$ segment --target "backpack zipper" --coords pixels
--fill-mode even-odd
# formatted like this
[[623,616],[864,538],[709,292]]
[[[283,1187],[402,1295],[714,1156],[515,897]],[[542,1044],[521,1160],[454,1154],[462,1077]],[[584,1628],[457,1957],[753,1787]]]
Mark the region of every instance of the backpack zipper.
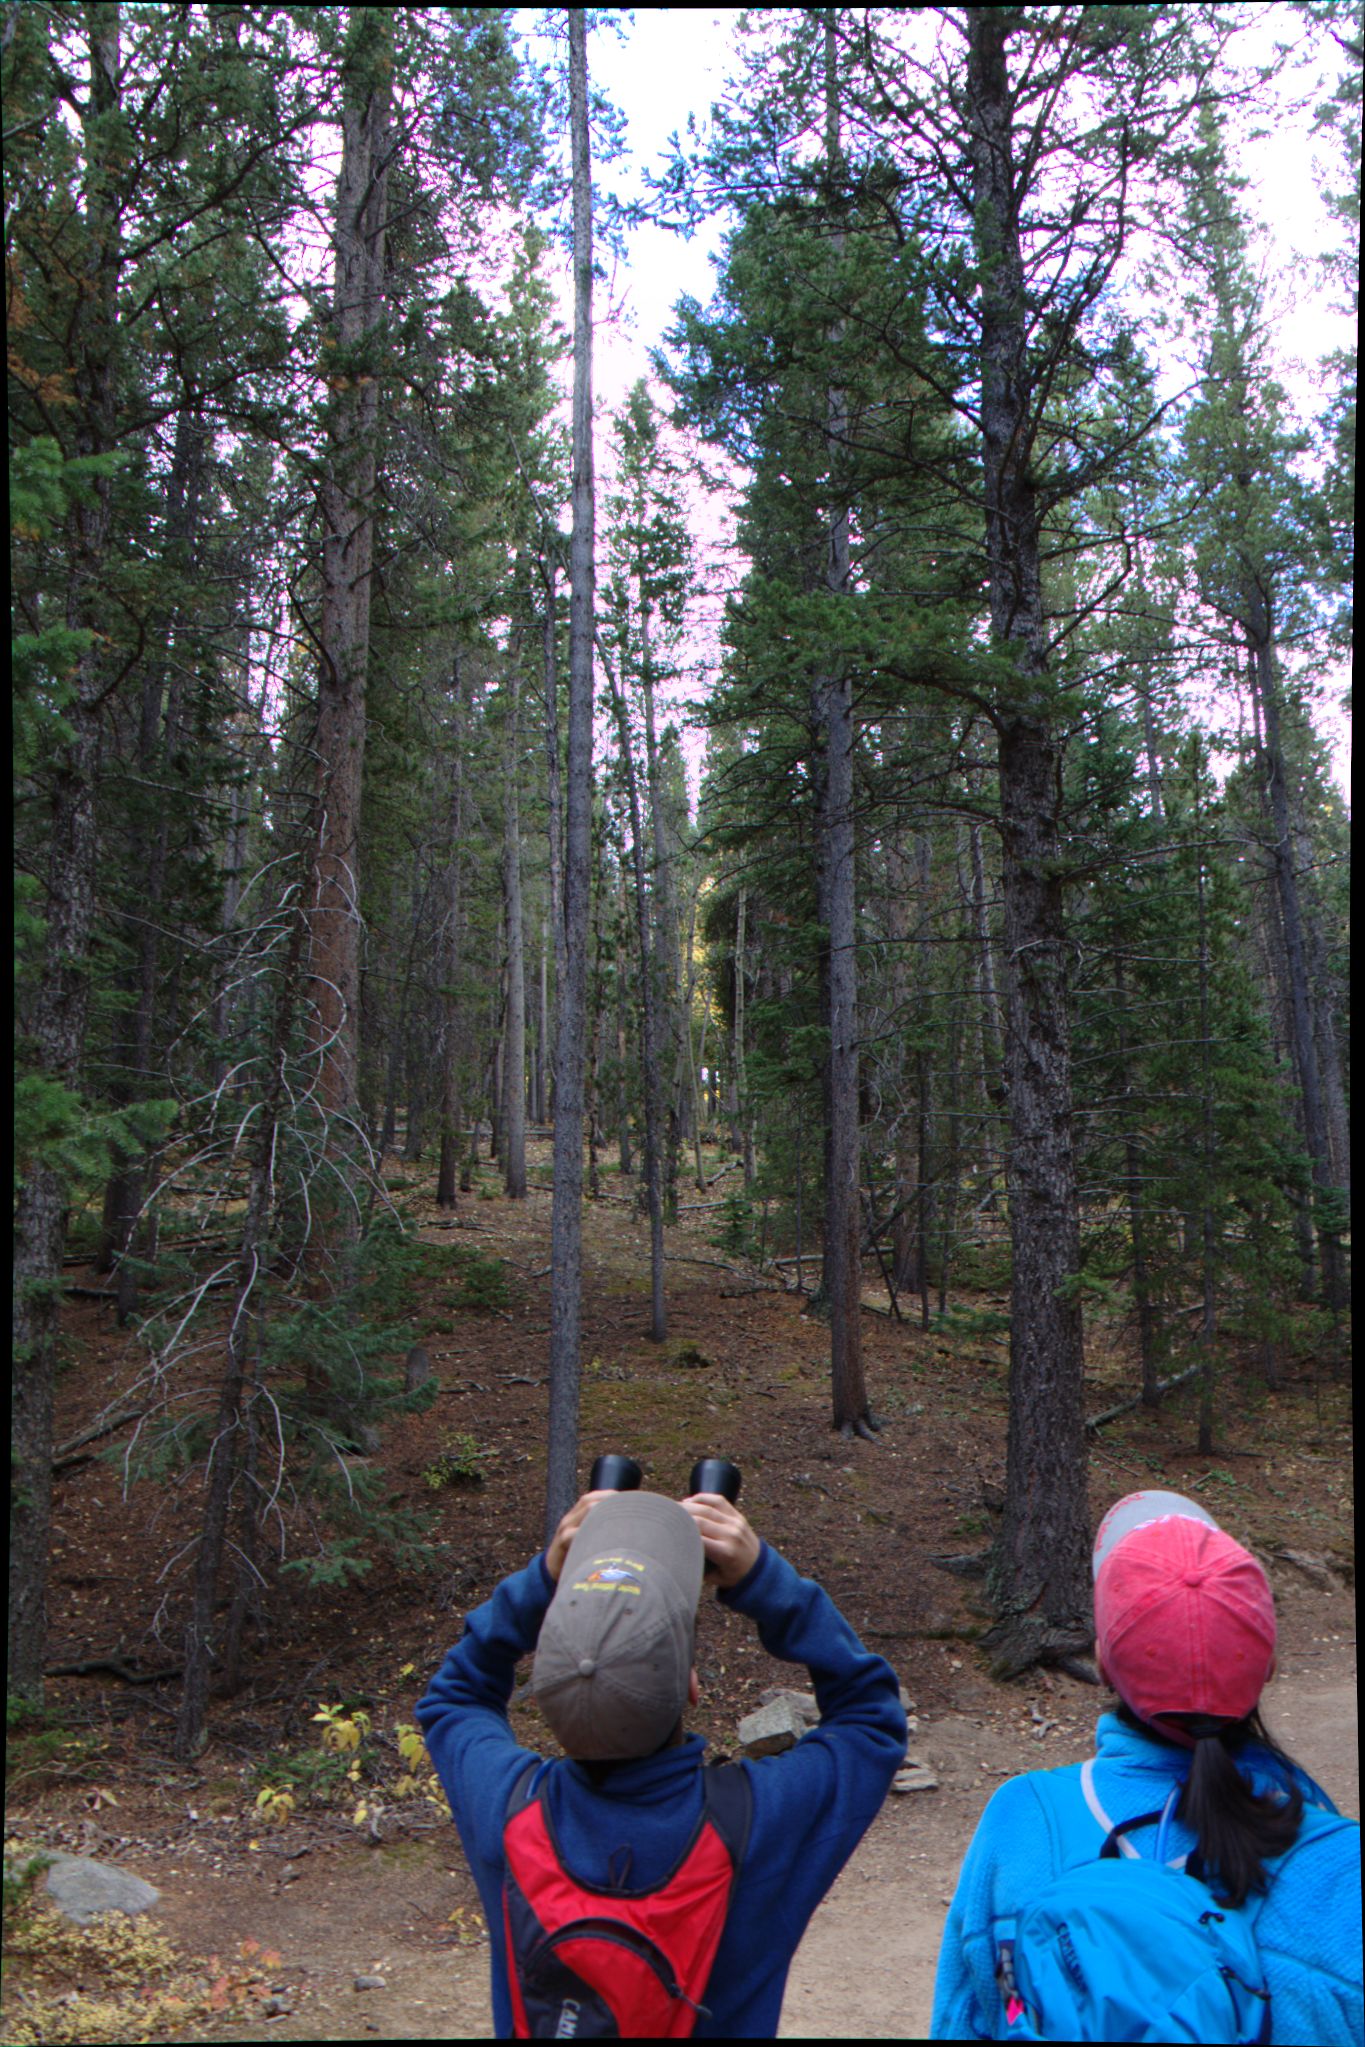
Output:
[[528,1955],[525,1966],[525,1975],[530,1978],[546,1957],[561,1944],[577,1938],[590,1938],[621,1946],[647,1964],[658,1978],[663,1989],[671,1999],[685,2003],[698,2015],[707,2015],[707,2008],[691,1999],[678,1983],[662,1951],[654,1941],[634,1928],[614,1919],[589,1917],[570,1922],[544,1937]]

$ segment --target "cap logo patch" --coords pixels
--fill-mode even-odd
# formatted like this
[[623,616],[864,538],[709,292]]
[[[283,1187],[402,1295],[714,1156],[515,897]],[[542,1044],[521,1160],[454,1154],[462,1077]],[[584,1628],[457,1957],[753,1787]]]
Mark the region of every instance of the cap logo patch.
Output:
[[642,1579],[647,1567],[644,1563],[635,1561],[622,1556],[608,1556],[594,1559],[593,1566],[585,1578],[574,1582],[573,1589],[594,1592],[615,1592],[639,1596],[643,1589]]

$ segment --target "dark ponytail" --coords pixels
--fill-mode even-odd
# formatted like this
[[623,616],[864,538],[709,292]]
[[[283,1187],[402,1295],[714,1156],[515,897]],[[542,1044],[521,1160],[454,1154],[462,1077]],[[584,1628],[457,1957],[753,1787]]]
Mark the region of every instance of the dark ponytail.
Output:
[[[1218,1895],[1235,1907],[1266,1886],[1264,1860],[1284,1854],[1297,1839],[1304,1803],[1292,1761],[1268,1736],[1257,1709],[1238,1721],[1213,1723],[1201,1716],[1169,1716],[1180,1721],[1195,1740],[1189,1772],[1176,1813],[1197,1835],[1199,1856]],[[1237,1765],[1239,1752],[1253,1742],[1281,1766],[1284,1792],[1255,1793]],[[1121,1704],[1118,1717],[1150,1737],[1162,1738],[1160,1730],[1142,1721]]]

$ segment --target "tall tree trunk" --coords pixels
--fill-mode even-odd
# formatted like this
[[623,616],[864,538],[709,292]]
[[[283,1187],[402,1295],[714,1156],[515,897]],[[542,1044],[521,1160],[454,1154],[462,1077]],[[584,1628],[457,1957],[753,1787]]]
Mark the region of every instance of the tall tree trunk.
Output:
[[992,639],[1000,655],[1012,654],[1017,681],[1001,684],[997,714],[1003,858],[1002,884],[1007,980],[1008,1189],[1012,1254],[1011,1355],[1005,1512],[992,1577],[999,1617],[992,1638],[1001,1675],[1093,1640],[1086,1489],[1079,1236],[1072,1138],[1071,1068],[1060,860],[1061,750],[1046,672],[1039,550],[1039,514],[1030,467],[1031,427],[1026,379],[1028,318],[1019,232],[1006,42],[1016,20],[1011,9],[968,7],[968,107],[980,293],[983,460]]
[[603,1142],[600,1088],[601,1055],[605,1034],[604,1016],[603,923],[605,892],[606,833],[604,815],[597,809],[593,838],[594,879],[591,908],[591,939],[590,1012],[588,1024],[589,1057],[586,1100],[588,1193],[591,1201],[599,1201],[601,1193],[598,1154]]
[[387,1028],[388,1036],[382,1130],[379,1147],[381,1157],[393,1151],[396,1143],[398,1100],[404,1050],[415,1034],[412,1010],[412,988],[418,952],[425,936],[427,897],[424,855],[420,852],[414,857],[408,904],[408,937],[398,989],[396,1010],[389,1015]]
[[732,1149],[742,1156],[746,1189],[753,1184],[754,1172],[752,1121],[748,1100],[745,1044],[747,995],[747,890],[741,882],[737,898],[734,961],[734,1018],[730,1086],[732,1105],[730,1137]]
[[327,1112],[349,1118],[355,1111],[359,1050],[360,937],[359,828],[365,736],[365,698],[369,642],[380,380],[374,338],[382,317],[392,79],[392,19],[383,8],[350,9],[342,87],[342,158],[337,182],[334,284],[329,337],[333,401],[319,497],[323,518],[322,594],[317,732],[318,816],[310,938],[310,980],[320,1061],[319,1098]]
[[973,821],[970,830],[973,900],[977,933],[979,986],[981,999],[983,1092],[988,1106],[998,1095],[1003,1063],[1002,1047],[1004,1034],[989,919],[989,903],[986,886],[981,829],[979,823]]
[[1199,1343],[1202,1354],[1201,1390],[1197,1447],[1200,1455],[1211,1455],[1214,1448],[1216,1304],[1216,1235],[1214,1213],[1215,1136],[1209,984],[1209,957],[1204,864],[1202,850],[1196,853],[1198,940],[1198,996],[1200,1027],[1200,1158],[1202,1312]]
[[[236,990],[236,966],[231,949],[245,883],[249,851],[251,802],[245,776],[233,780],[227,794],[228,821],[222,858],[222,892],[220,927],[223,943],[223,967],[217,978],[212,1014],[214,1044],[213,1083],[215,1091],[224,1085],[230,1071],[226,1048],[230,1039],[239,1035],[240,1003],[249,1013],[250,989],[240,996]],[[231,722],[242,735],[244,749],[254,768],[259,756],[259,731],[253,719],[248,727],[245,714]]]
[[[872,1438],[861,1347],[860,1172],[852,678],[847,666],[836,658],[829,672],[816,677],[810,710],[816,739],[815,781],[819,846],[819,917],[827,935],[821,950],[822,986],[828,1041],[824,1066],[827,1129],[823,1287],[830,1313],[833,1426],[843,1434]],[[850,575],[849,509],[840,480],[848,428],[846,393],[833,386],[827,393],[828,490],[830,498],[825,585],[831,593],[846,593]],[[826,157],[832,186],[842,175],[835,10],[828,9],[824,23]],[[844,237],[839,229],[830,238],[835,259],[842,254]]]
[[467,703],[464,669],[457,653],[451,681],[449,822],[444,914],[442,923],[439,1052],[441,1083],[441,1111],[436,1204],[443,1208],[455,1210],[464,1152],[461,1087],[465,1051],[457,981],[463,949],[463,855],[465,822],[464,749]]
[[[703,1113],[698,1076],[699,1057],[693,1043],[692,1022],[696,970],[695,929],[697,894],[694,889],[690,902],[686,968],[684,974],[679,1021],[685,1057],[686,1080],[691,1108],[691,1133],[694,1150],[695,1185],[699,1192],[705,1193],[705,1179],[702,1150]],[[703,1017],[701,1053],[704,1057],[706,1017]]]
[[574,359],[568,735],[563,910],[563,974],[557,988],[552,1240],[549,1426],[545,1531],[547,1541],[577,1494],[580,1363],[584,1041],[590,866],[594,613],[594,492],[592,418],[592,206],[585,12],[567,9],[573,197]]
[[640,953],[645,1114],[645,1178],[651,1237],[651,1340],[662,1343],[667,1335],[664,1277],[662,1118],[662,1080],[660,1054],[659,1000],[647,884],[643,821],[637,777],[631,747],[627,708],[620,682],[604,654],[615,714],[631,827],[638,944]]
[[546,1053],[549,1023],[548,972],[549,938],[546,918],[542,917],[540,929],[539,966],[537,985],[537,1016],[533,1082],[534,1092],[532,1119],[538,1128],[545,1124],[548,1110],[546,1095]]
[[[910,1108],[909,1051],[902,1033],[897,1040],[895,1075],[896,1097],[891,1148],[893,1171],[891,1210],[890,1292],[914,1292],[920,1289],[919,1236],[916,1220],[920,1205],[919,1118]],[[899,824],[893,824],[886,834],[884,847],[891,1014],[898,1019],[910,1019],[914,1000],[914,976],[911,959],[911,907],[914,900],[914,886]]]
[[1310,993],[1331,1181],[1345,1206],[1345,1233],[1349,1233],[1351,1183],[1349,1117],[1334,1005],[1334,980],[1320,905],[1314,883],[1314,853],[1300,799],[1291,802],[1295,872],[1303,877],[1301,908],[1305,956]]
[[657,1053],[661,1076],[672,1068],[671,1087],[660,1111],[668,1119],[661,1135],[665,1211],[669,1222],[677,1221],[677,1180],[686,1074],[681,997],[682,979],[679,924],[672,863],[669,852],[656,734],[649,600],[643,568],[638,579],[641,646],[641,687],[643,703],[647,790],[653,850],[652,892],[656,908],[655,968]]
[[1315,1212],[1325,1301],[1334,1311],[1344,1305],[1345,1289],[1339,1218],[1345,1191],[1334,1186],[1305,946],[1303,909],[1295,862],[1281,726],[1274,628],[1267,603],[1256,594],[1248,605],[1248,631],[1265,734],[1264,763],[1273,837],[1272,850],[1287,969],[1290,1017],[1315,1197]]
[[963,1120],[961,1058],[964,1001],[952,1002],[949,1023],[949,1046],[946,1107],[946,1143],[943,1148],[943,1163],[939,1175],[939,1255],[938,1300],[940,1315],[946,1314],[951,1273],[955,1262],[957,1219],[960,1189]]
[[1149,1282],[1147,1250],[1147,1219],[1137,1135],[1137,1116],[1134,1102],[1127,1024],[1128,1015],[1122,956],[1114,955],[1116,1020],[1118,1040],[1124,1157],[1124,1186],[1128,1209],[1132,1255],[1134,1300],[1138,1322],[1142,1405],[1154,1408],[1158,1403],[1158,1336],[1156,1315]]
[[564,825],[558,707],[555,564],[548,547],[541,565],[545,596],[542,667],[547,779],[547,829],[549,884],[549,920],[554,942],[556,1004],[565,980],[565,928],[563,895]]
[[[95,480],[73,505],[67,519],[67,626],[90,636],[77,661],[72,694],[62,713],[67,730],[52,779],[43,965],[29,1030],[34,1068],[43,1081],[75,1091],[85,1036],[97,849],[94,804],[103,692],[108,680],[103,655],[109,622],[102,584],[110,527],[110,483],[106,477]],[[8,1689],[26,1701],[42,1702],[51,1507],[52,1398],[69,1190],[57,1166],[40,1156],[27,1169],[15,1202],[8,1648]],[[73,401],[73,453],[96,457],[116,445],[117,292],[121,261],[117,160],[121,9],[111,3],[83,10],[90,51],[83,237],[68,337]]]
[[[929,1250],[935,1217],[938,1166],[933,1114],[934,1075],[925,1018],[921,1014],[915,1062],[917,1114],[918,1187],[917,1192],[917,1254],[922,1329],[930,1328]],[[927,944],[929,912],[930,846],[927,832],[917,833],[917,891],[920,908],[918,924],[919,981],[922,992],[932,986]]]
[[505,1133],[504,1166],[505,1189],[509,1197],[522,1200],[526,1194],[526,1132],[525,977],[519,810],[520,737],[519,730],[519,673],[516,659],[509,664],[509,703],[505,786],[503,887],[508,966],[508,992],[503,1064]]
[[632,1139],[628,1077],[629,1036],[626,1006],[626,991],[628,984],[628,918],[626,878],[623,867],[620,873],[620,902],[614,920],[614,962],[616,1061],[616,1113],[618,1137],[618,1162],[621,1175],[627,1178],[633,1174]]

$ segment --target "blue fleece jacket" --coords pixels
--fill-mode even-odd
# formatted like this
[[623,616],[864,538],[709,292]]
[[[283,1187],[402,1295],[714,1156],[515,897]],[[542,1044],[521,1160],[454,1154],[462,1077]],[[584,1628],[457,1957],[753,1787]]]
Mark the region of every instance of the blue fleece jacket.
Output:
[[[906,1724],[894,1672],[884,1659],[865,1650],[827,1594],[766,1545],[741,1584],[716,1596],[754,1621],[768,1654],[808,1667],[821,1715],[820,1724],[783,1755],[741,1764],[751,1780],[753,1812],[748,1848],[694,2037],[775,2037],[789,1965],[813,1911],[878,1811],[905,1748]],[[494,2031],[499,2038],[513,2035],[502,1909],[504,1818],[511,1789],[534,1757],[516,1743],[506,1713],[517,1662],[532,1650],[555,1587],[541,1557],[500,1585],[488,1602],[468,1616],[464,1637],[448,1654],[417,1709],[417,1719],[447,1795],[482,1901],[490,1935]],[[680,1856],[701,1811],[704,1741],[692,1734],[679,1745],[593,1777],[568,1758],[544,1763],[550,1811],[559,1846],[573,1874],[586,1883],[644,1888],[662,1879]]]
[[[1161,1809],[1171,1786],[1187,1776],[1191,1754],[1128,1726],[1112,1712],[1098,1720],[1096,1756],[1086,1764],[1024,1775],[1003,1784],[991,1797],[964,1859],[940,1948],[931,2036],[955,2040],[1003,2038],[1008,2030],[995,1981],[995,1928],[1000,1920],[1017,1916],[1035,1895],[1065,1869],[1096,1856],[1111,1825]],[[1363,2041],[1360,1826],[1334,1815],[1329,1798],[1302,1772],[1297,1779],[1309,1803],[1294,1848],[1265,1864],[1270,1886],[1256,1923],[1256,1939],[1270,1992],[1273,2042],[1328,2047]],[[1259,1792],[1284,1783],[1282,1768],[1265,1750],[1247,1747],[1237,1760]],[[1196,1843],[1190,1828],[1174,1823],[1169,1852],[1186,1856]],[[1140,1831],[1135,1845],[1150,1858],[1155,1829]]]

